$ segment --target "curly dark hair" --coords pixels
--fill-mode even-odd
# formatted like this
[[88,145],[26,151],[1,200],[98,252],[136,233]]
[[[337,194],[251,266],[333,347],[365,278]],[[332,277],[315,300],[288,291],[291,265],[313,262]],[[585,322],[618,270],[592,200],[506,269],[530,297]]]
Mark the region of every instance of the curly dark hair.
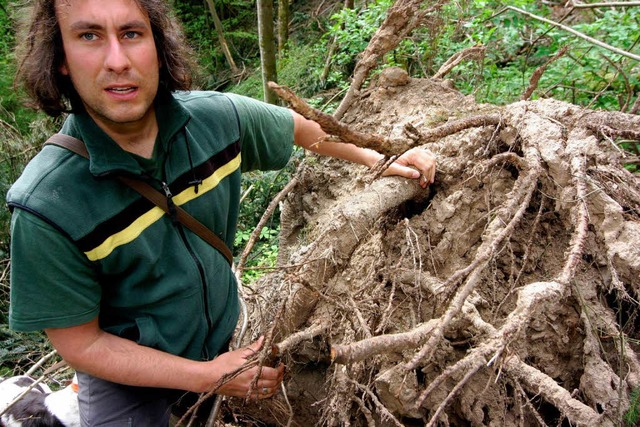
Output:
[[[18,66],[15,83],[23,88],[30,99],[29,105],[44,112],[53,117],[57,117],[66,112],[72,112],[80,100],[70,78],[61,74],[59,70],[64,60],[64,52],[61,34],[55,10],[55,2],[63,0],[34,0],[28,22],[24,23],[22,30],[24,36],[17,39],[23,42],[16,47]],[[189,90],[193,83],[193,74],[196,69],[191,50],[186,42],[182,30],[166,0],[134,0],[149,16],[158,56],[162,64],[160,71],[160,86],[168,91]]]

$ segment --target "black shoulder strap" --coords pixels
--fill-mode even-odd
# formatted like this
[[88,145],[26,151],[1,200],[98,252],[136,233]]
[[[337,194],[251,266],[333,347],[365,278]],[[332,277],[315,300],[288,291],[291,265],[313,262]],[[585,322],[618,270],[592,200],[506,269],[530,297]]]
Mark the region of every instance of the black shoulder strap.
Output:
[[[175,210],[175,215],[176,219],[220,252],[225,258],[231,267],[233,263],[233,256],[231,251],[225,243],[213,232],[179,206],[172,205],[171,209]],[[166,196],[147,183],[143,181],[123,176],[117,176],[120,181],[134,190],[160,208],[166,213],[170,214],[170,207]],[[51,136],[44,144],[60,146],[69,150],[88,159],[89,155],[85,145],[81,140],[67,135],[58,133]]]

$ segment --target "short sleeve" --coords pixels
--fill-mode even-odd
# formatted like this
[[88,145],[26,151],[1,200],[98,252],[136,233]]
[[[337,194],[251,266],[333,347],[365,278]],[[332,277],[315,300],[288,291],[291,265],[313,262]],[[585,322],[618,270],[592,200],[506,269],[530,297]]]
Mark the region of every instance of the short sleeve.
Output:
[[9,324],[12,329],[20,331],[33,331],[48,328],[55,328],[75,326],[88,322],[99,314],[101,291],[94,268],[86,257],[68,237],[40,218],[22,209],[16,208],[13,213],[11,224],[11,271]]
[[226,94],[235,106],[239,118],[242,150],[242,172],[253,170],[274,170],[283,168],[287,163],[292,153],[294,140],[294,122],[292,112],[288,109],[235,94]]

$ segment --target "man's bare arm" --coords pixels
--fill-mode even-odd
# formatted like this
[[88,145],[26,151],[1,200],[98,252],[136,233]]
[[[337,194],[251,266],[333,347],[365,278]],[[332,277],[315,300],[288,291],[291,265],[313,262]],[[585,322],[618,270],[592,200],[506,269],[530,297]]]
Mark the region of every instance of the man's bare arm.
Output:
[[[223,354],[208,362],[194,361],[140,345],[134,342],[108,333],[100,329],[97,318],[85,324],[66,328],[51,328],[45,330],[53,346],[72,368],[109,381],[127,385],[166,388],[198,392],[210,391],[225,374],[232,372],[244,364],[249,356],[258,350],[262,344],[260,340],[248,347]],[[284,367],[274,368],[263,368],[253,397],[269,397],[277,391],[283,376]],[[257,368],[253,367],[219,388],[218,393],[230,396],[247,397],[251,382],[257,372]],[[268,393],[256,393],[264,388],[268,389]]]
[[[326,134],[317,123],[306,119],[297,113],[292,111],[294,119],[294,140],[297,145],[319,154],[338,158],[371,167],[384,157],[375,151],[358,147],[352,144],[338,143],[325,140]],[[435,178],[436,164],[434,156],[426,150],[412,149],[400,156],[387,170],[383,175],[396,175],[412,179],[421,178],[420,183],[423,187],[433,183]]]

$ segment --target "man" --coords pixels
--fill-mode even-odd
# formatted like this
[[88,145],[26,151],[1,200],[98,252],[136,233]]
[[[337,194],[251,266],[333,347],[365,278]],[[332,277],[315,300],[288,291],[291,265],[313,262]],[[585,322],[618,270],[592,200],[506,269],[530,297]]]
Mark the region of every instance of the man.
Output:
[[[163,0],[36,0],[18,75],[37,106],[55,117],[71,107],[61,132],[82,140],[87,146],[89,161],[61,147],[47,146],[32,160],[6,197],[13,212],[10,326],[18,330],[44,330],[59,353],[78,373],[80,411],[83,425],[166,425],[177,391],[209,392],[224,376],[240,367],[262,344],[262,339],[243,349],[224,353],[239,313],[235,281],[229,265],[216,250],[115,179],[119,174],[141,179],[166,190],[171,202],[181,206],[232,245],[237,220],[241,170],[282,168],[287,162],[293,142],[312,151],[371,166],[383,156],[351,145],[326,142],[314,144],[324,135],[319,126],[290,111],[241,97],[210,92],[190,92],[190,69],[180,33]],[[275,395],[282,380],[284,367],[249,369],[219,387],[218,394],[262,399]],[[387,173],[418,179],[423,187],[434,181],[435,160],[424,151],[411,150],[390,167]],[[256,388],[251,390],[251,381],[258,374]]]

